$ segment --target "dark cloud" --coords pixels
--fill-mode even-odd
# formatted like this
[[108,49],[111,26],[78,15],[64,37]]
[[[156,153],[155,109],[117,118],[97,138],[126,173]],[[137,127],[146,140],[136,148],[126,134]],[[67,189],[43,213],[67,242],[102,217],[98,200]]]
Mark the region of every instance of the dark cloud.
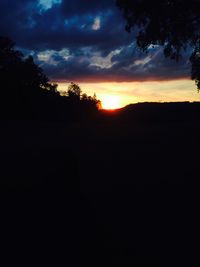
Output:
[[187,53],[183,57],[177,64],[173,61],[164,58],[163,54],[159,47],[150,49],[149,54],[145,54],[138,50],[134,42],[134,33],[128,34],[124,29],[124,23],[120,11],[116,8],[114,0],[91,1],[87,0],[74,0],[58,1],[42,0],[42,2],[31,0],[1,0],[0,5],[0,14],[1,18],[0,31],[0,35],[10,36],[25,53],[32,53],[35,59],[44,69],[47,74],[51,79],[58,80],[97,81],[123,81],[146,80],[164,80],[175,79],[189,76],[189,64],[187,60]]
[[6,1],[2,0],[1,2],[0,0],[0,15],[1,19],[0,28],[0,34],[3,35],[7,35],[15,37],[17,40],[17,36],[20,36],[24,29],[27,27],[31,26],[31,21],[32,11],[34,7],[34,1],[28,0],[14,0]]
[[114,8],[115,2],[115,0],[104,0],[98,1],[84,0],[80,0],[72,1],[70,0],[66,0],[62,2],[62,9],[64,13],[67,17],[70,16],[78,16],[81,14],[86,14],[88,15],[95,14],[95,15],[103,13],[110,10],[110,8]]
[[[91,82],[114,81],[118,82],[129,81],[142,81],[165,80],[187,78],[189,77],[189,63],[186,55],[178,62],[171,61],[170,59],[165,59],[163,55],[162,50],[158,48],[148,54],[141,54],[141,52],[136,49],[134,43],[127,48],[126,46],[120,50],[115,51],[114,55],[111,54],[105,58],[102,58],[100,53],[94,56],[94,54],[86,51],[80,51],[80,53],[74,54],[70,54],[66,57],[67,51],[55,52],[51,52],[52,54],[46,62],[42,66],[51,77],[55,80],[64,80],[68,81],[73,80],[79,82]],[[38,63],[42,64],[42,61],[38,59]]]

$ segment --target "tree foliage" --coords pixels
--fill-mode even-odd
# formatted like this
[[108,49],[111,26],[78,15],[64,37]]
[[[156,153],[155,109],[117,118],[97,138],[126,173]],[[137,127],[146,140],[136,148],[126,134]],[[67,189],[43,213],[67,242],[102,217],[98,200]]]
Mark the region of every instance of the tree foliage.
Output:
[[200,89],[200,49],[198,48],[196,48],[193,52],[190,58],[191,64],[192,64],[191,73],[191,78],[193,81],[194,79],[199,93]]
[[192,71],[192,79],[196,80],[197,87],[200,88],[200,84],[198,70],[194,70],[199,60],[200,42],[200,1],[198,0],[155,0],[148,1],[144,0],[117,0],[116,2],[119,8],[123,10],[123,14],[126,21],[126,29],[129,33],[134,28],[138,28],[138,33],[136,38],[137,44],[143,51],[147,51],[150,45],[159,45],[163,46],[165,56],[179,61],[183,50],[190,46],[193,50],[193,53],[191,57]]
[[50,93],[58,94],[57,91],[57,85],[50,83],[48,79],[41,68],[36,65],[33,60],[33,56],[24,57],[22,53],[14,49],[15,43],[8,38],[0,37],[0,73],[1,95],[1,113],[16,115],[19,113],[25,113],[31,112],[33,105],[37,106],[44,94],[44,89]]
[[7,86],[15,84],[15,85],[19,85],[24,88],[26,87],[30,88],[44,89],[55,92],[56,90],[56,85],[49,83],[49,79],[47,77],[43,72],[43,70],[34,63],[32,55],[25,58],[22,53],[14,49],[15,43],[8,38],[0,37],[0,78],[2,82],[5,82],[4,86],[8,85]]
[[80,100],[82,91],[81,90],[80,86],[77,84],[73,82],[72,81],[68,87],[67,95],[71,98],[73,98],[79,100]]
[[97,99],[96,94],[93,95],[93,98],[92,96],[88,96],[86,93],[82,93],[82,91],[80,87],[77,83],[71,82],[68,87],[67,91],[63,94],[69,98],[69,101],[74,102],[78,102],[83,106],[86,108],[87,107],[91,107],[99,109],[101,108],[101,101]]
[[89,116],[97,111],[100,101],[85,94],[82,96],[82,92],[80,86],[73,82],[69,85],[68,90],[64,95],[66,96],[62,97],[60,93],[57,89],[57,84],[49,82],[48,78],[40,67],[35,64],[32,56],[24,57],[22,53],[18,51],[14,48],[15,44],[8,38],[0,37],[0,83],[1,87],[0,108],[0,117],[7,118],[25,118],[35,117],[40,118],[56,119],[60,118],[65,119],[77,119],[84,116]]

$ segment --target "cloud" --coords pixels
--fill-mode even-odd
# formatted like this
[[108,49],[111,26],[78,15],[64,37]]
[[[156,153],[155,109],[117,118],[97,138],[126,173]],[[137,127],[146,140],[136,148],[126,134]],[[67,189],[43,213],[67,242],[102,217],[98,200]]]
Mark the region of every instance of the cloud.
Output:
[[148,55],[139,51],[134,41],[135,33],[128,34],[124,29],[125,23],[120,12],[115,5],[115,0],[92,1],[88,0],[37,0],[1,0],[0,5],[0,14],[1,18],[0,31],[0,35],[10,36],[25,53],[31,53],[50,78],[54,80],[69,80],[90,82],[105,81],[120,81],[161,80],[166,80],[184,78],[190,75],[189,71],[190,67],[188,60],[187,50],[181,60],[177,63],[165,58],[160,47],[151,48]]
[[54,4],[61,4],[62,2],[62,0],[38,0],[38,6],[41,12],[45,12],[47,10],[52,8]]
[[101,22],[100,17],[96,17],[92,26],[92,29],[95,30],[99,30],[101,27]]
[[68,0],[66,0],[62,2],[62,10],[65,15],[65,16],[69,17],[73,16],[77,16],[81,14],[84,15],[99,14],[104,13],[109,10],[115,8],[115,0],[103,0],[99,1],[83,0],[78,0],[74,1]]
[[167,80],[189,78],[189,69],[190,65],[187,61],[187,57],[184,57],[177,63],[163,57],[162,49],[158,48],[148,54],[142,54],[136,48],[134,43],[127,48],[126,46],[120,49],[114,50],[105,57],[102,56],[100,52],[94,52],[92,53],[90,48],[82,48],[74,53],[69,50],[59,50],[61,51],[49,50],[43,51],[38,53],[37,56],[38,63],[43,67],[53,80],[63,81],[68,81],[73,80],[79,82],[96,82],[113,81],[117,82],[148,81],[160,80],[161,81]]

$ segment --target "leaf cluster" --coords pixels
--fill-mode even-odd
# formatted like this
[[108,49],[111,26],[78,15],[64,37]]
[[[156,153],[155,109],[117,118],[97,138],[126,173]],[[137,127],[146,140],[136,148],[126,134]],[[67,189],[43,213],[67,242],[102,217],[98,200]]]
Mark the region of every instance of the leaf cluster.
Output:
[[199,76],[199,70],[198,66],[200,63],[196,63],[200,60],[198,56],[200,44],[200,0],[150,0],[152,1],[144,0],[117,0],[116,3],[119,8],[123,11],[123,15],[126,21],[126,29],[129,33],[133,28],[137,30],[136,40],[138,45],[143,51],[147,51],[150,46],[155,45],[162,45],[165,56],[178,61],[181,57],[183,50],[186,50],[188,47],[193,49],[193,52],[191,56],[192,72],[191,78],[196,80],[197,87],[200,88]]

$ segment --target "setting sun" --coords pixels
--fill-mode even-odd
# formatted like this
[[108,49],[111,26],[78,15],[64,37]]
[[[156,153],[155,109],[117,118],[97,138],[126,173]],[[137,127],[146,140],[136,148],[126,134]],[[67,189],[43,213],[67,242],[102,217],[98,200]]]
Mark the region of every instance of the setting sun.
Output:
[[107,95],[103,97],[102,98],[102,105],[103,109],[116,109],[121,107],[120,102],[120,97],[116,95]]

